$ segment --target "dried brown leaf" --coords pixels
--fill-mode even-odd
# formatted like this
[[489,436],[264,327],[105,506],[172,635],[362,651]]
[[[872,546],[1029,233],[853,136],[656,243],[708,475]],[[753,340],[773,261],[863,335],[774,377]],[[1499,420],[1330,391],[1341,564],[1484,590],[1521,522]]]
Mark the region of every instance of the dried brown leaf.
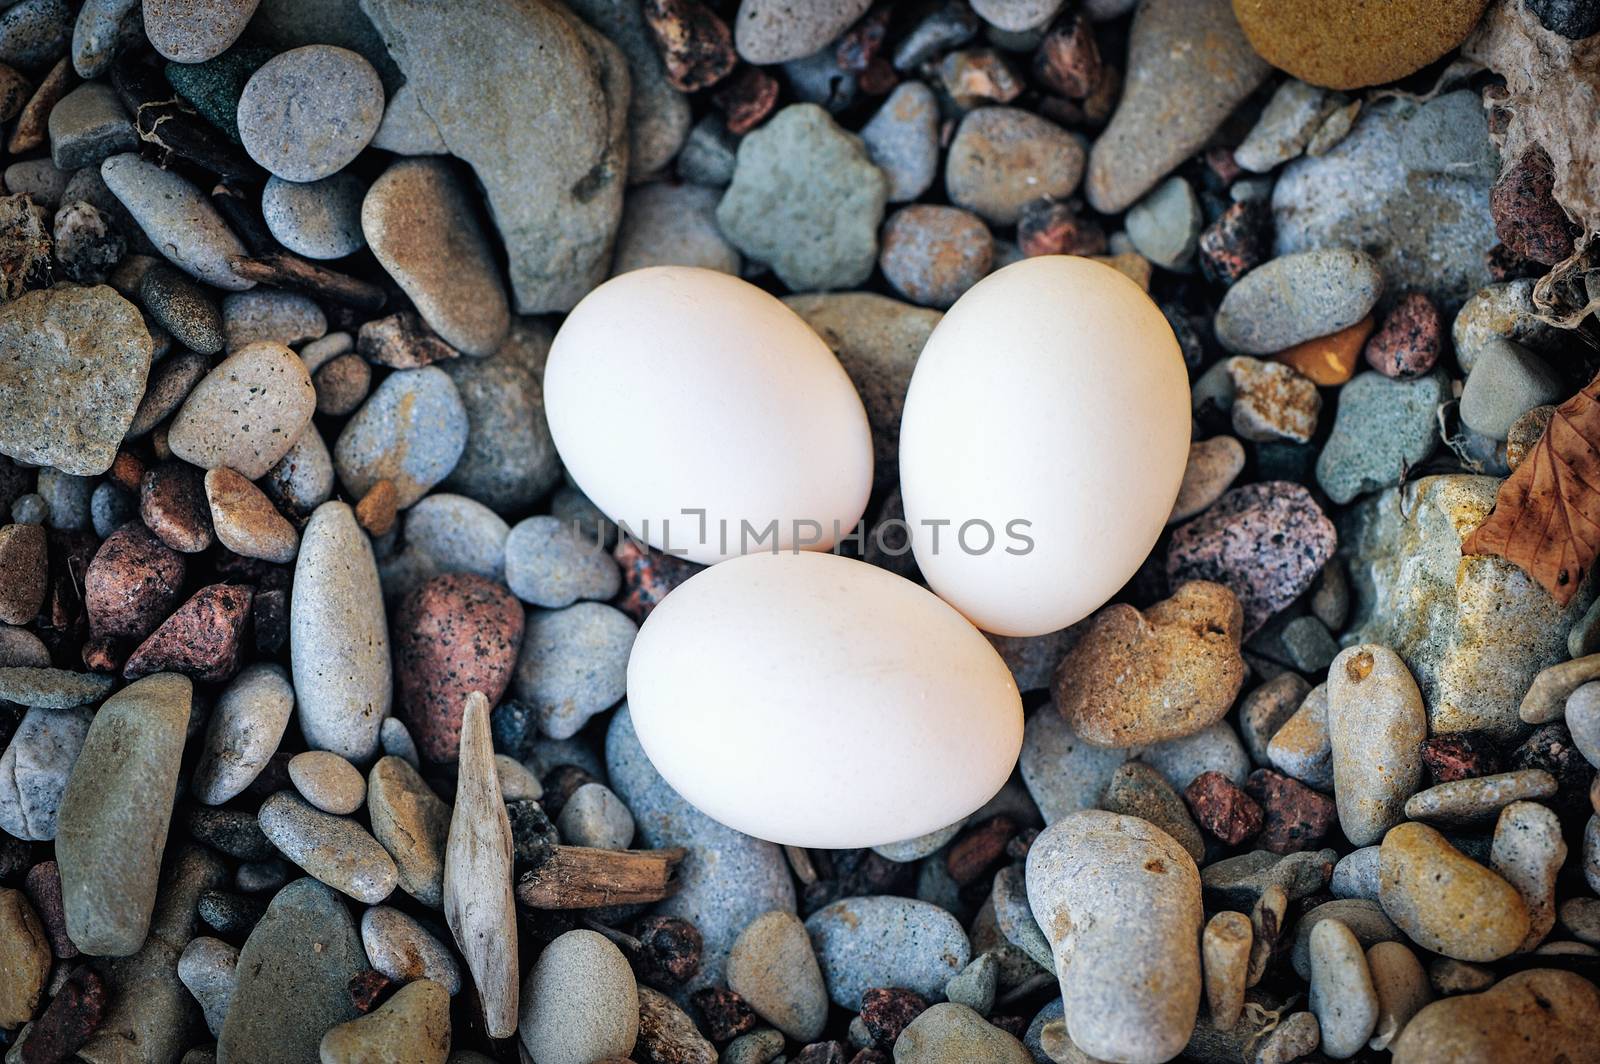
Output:
[[1462,554],[1495,554],[1525,569],[1564,606],[1572,599],[1600,552],[1600,380],[1599,376],[1557,409],[1547,429],[1528,456],[1500,486],[1494,511],[1462,544]]

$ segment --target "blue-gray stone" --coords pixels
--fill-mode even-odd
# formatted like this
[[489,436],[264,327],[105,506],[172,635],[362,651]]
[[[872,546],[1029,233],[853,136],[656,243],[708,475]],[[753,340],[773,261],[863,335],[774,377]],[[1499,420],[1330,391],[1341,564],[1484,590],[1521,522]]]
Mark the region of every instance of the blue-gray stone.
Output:
[[332,453],[340,481],[359,500],[381,479],[391,479],[397,490],[399,508],[409,508],[453,470],[466,445],[468,433],[467,414],[451,378],[436,366],[398,371],[386,377],[344,427]]
[[1437,408],[1451,398],[1449,379],[1441,369],[1413,380],[1397,380],[1373,371],[1360,373],[1340,389],[1334,428],[1317,461],[1316,475],[1319,485],[1336,503],[1345,504],[1359,495],[1398,484],[1407,471],[1421,464],[1432,452],[1438,440]]
[[805,921],[832,1000],[842,1007],[859,1012],[864,992],[875,987],[901,987],[915,991],[934,1002],[942,998],[945,984],[970,961],[970,944],[959,922],[946,910],[919,900],[887,895],[843,898],[817,911]]

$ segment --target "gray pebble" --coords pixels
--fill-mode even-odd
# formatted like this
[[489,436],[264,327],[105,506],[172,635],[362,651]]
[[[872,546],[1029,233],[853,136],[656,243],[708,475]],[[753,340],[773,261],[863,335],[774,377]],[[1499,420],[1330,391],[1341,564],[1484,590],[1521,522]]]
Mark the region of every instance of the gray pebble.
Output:
[[0,699],[26,706],[49,709],[64,709],[98,702],[108,694],[115,685],[115,677],[91,673],[82,673],[48,667],[16,665],[0,667]]
[[530,610],[513,681],[516,696],[535,710],[541,733],[561,740],[575,735],[592,716],[616,704],[625,695],[627,659],[638,629],[633,621],[612,606],[585,601],[560,610]]
[[380,730],[380,743],[383,754],[401,759],[416,769],[420,769],[420,757],[414,741],[404,723],[397,718],[390,717],[385,719]]
[[562,837],[568,844],[610,850],[625,850],[634,837],[635,825],[631,813],[608,787],[598,782],[590,782],[578,788],[563,806],[556,825]]
[[768,65],[813,55],[852,25],[867,10],[870,0],[817,0],[801,5],[784,4],[775,0],[741,0],[734,25],[735,47],[740,56],[748,62],[759,65]]
[[1096,808],[1117,769],[1127,758],[1127,751],[1093,746],[1079,738],[1061,713],[1051,704],[1046,704],[1027,717],[1020,759],[1020,775],[1048,825],[1077,811]]
[[278,791],[262,804],[258,817],[263,833],[284,856],[320,881],[368,905],[380,902],[394,890],[397,882],[397,865],[383,847],[355,821],[325,813],[288,791]]
[[1331,791],[1334,785],[1332,749],[1327,726],[1328,685],[1323,683],[1309,691],[1297,710],[1279,729],[1267,747],[1267,758],[1274,768],[1318,790]]
[[898,85],[862,129],[860,134],[869,156],[884,174],[888,182],[888,203],[901,203],[915,200],[931,187],[936,175],[939,159],[938,131],[940,118],[936,97],[924,81],[910,80]]
[[[543,797],[543,788],[537,776],[528,768],[510,756],[503,754],[495,754],[496,774],[502,797],[507,802],[528,799],[538,800]],[[609,848],[626,848],[626,840],[619,846]],[[631,839],[631,819],[628,838]]]
[[806,927],[792,912],[776,910],[759,915],[741,931],[728,954],[727,977],[729,988],[740,995],[759,1016],[799,1042],[811,1042],[822,1035],[828,1016],[828,991]]
[[48,842],[56,837],[58,809],[71,772],[89,730],[94,711],[87,706],[65,709],[28,708],[0,758],[0,828],[17,839]]
[[577,929],[559,936],[539,955],[522,986],[519,1031],[522,1048],[533,1062],[580,1062],[627,1057],[634,1049],[639,1027],[639,989],[626,958],[616,946],[593,930]]
[[1336,919],[1323,919],[1312,931],[1309,938],[1311,971],[1309,1007],[1319,1022],[1323,1052],[1337,1059],[1350,1058],[1363,1048],[1376,1026],[1379,1010],[1377,994],[1373,986],[1363,947],[1349,928]]
[[1302,154],[1335,103],[1336,97],[1326,89],[1291,78],[1279,85],[1255,125],[1235,150],[1234,157],[1239,166],[1252,173],[1267,174],[1277,166]]
[[10,6],[0,17],[0,61],[29,73],[40,73],[67,51],[71,38],[73,22],[72,12],[64,0],[25,0]]
[[41,206],[52,209],[60,206],[71,178],[71,172],[57,168],[49,158],[39,158],[20,161],[8,165],[4,171],[4,187],[11,194],[25,194]]
[[1558,816],[1544,805],[1529,801],[1514,801],[1501,810],[1494,831],[1490,859],[1491,867],[1517,890],[1527,905],[1530,920],[1529,933],[1517,952],[1532,950],[1549,934],[1556,920],[1556,878],[1569,852]]
[[908,988],[930,999],[938,999],[949,979],[960,971],[970,959],[970,944],[960,924],[947,912],[926,902],[885,895],[844,898],[820,909],[805,921],[832,1001],[844,1008],[859,1011],[863,992],[874,987],[897,986]]
[[1558,912],[1561,926],[1582,942],[1591,945],[1600,945],[1600,899],[1580,897],[1572,897],[1561,903]]
[[1286,671],[1256,687],[1240,702],[1239,717],[1239,732],[1253,762],[1264,766],[1270,763],[1267,751],[1271,740],[1299,708],[1310,690],[1309,683],[1297,673]]
[[1366,951],[1366,961],[1378,1005],[1377,1020],[1367,1047],[1384,1051],[1398,1037],[1412,1017],[1433,999],[1433,995],[1427,974],[1411,948],[1401,942],[1377,942]]
[[1191,735],[1159,742],[1142,748],[1137,753],[1138,759],[1159,770],[1176,791],[1183,791],[1194,778],[1207,771],[1219,771],[1236,784],[1242,785],[1250,771],[1250,759],[1232,725],[1224,720]]
[[1021,950],[1041,968],[1048,970],[1054,966],[1053,953],[1049,943],[1034,917],[1029,903],[1023,866],[1012,865],[1001,869],[995,877],[990,896],[997,928],[1009,943]]
[[453,470],[467,443],[468,427],[466,412],[450,376],[436,366],[415,369],[398,371],[387,376],[345,426],[332,450],[340,482],[359,499],[380,479],[389,479],[395,484],[401,509],[411,506]]
[[571,605],[580,598],[603,601],[612,598],[620,588],[621,574],[616,562],[604,548],[569,524],[551,516],[535,516],[522,521],[511,530],[505,545],[505,578],[510,590],[524,601],[548,609],[556,609]]
[[22,524],[43,525],[49,520],[49,507],[45,499],[37,493],[31,492],[15,498],[11,508],[11,518],[14,523]]
[[223,298],[222,307],[223,330],[227,349],[232,354],[252,342],[268,341],[287,347],[323,337],[327,331],[327,320],[320,306],[313,300],[303,294],[278,290],[257,289],[249,292],[231,294]]
[[250,157],[277,177],[308,183],[332,176],[353,160],[371,140],[383,116],[384,90],[376,72],[365,58],[348,49],[325,45],[309,45],[280,53],[257,70],[246,84],[237,108],[240,140]]
[[912,863],[930,855],[948,844],[968,821],[965,817],[958,821],[917,837],[888,844],[872,847],[875,852],[889,860],[901,863]]
[[1155,768],[1139,762],[1128,762],[1117,768],[1099,806],[1106,811],[1141,818],[1160,828],[1177,841],[1197,864],[1203,860],[1205,853],[1205,840],[1190,814],[1184,800]]
[[204,746],[190,785],[195,799],[207,805],[220,805],[242,792],[259,774],[277,750],[294,708],[294,692],[285,670],[275,663],[263,662],[247,665],[229,684],[216,701],[209,718]]
[[459,966],[450,948],[433,932],[404,912],[386,905],[378,905],[364,911],[360,923],[360,932],[364,949],[372,967],[399,985],[421,978],[430,979],[440,984],[451,997],[461,989],[461,976]]
[[1521,800],[1548,799],[1556,794],[1557,782],[1551,774],[1541,769],[1523,769],[1510,772],[1446,782],[1413,794],[1404,804],[1406,818],[1420,820],[1446,828],[1460,829],[1481,826],[1494,819],[1506,805]]
[[212,355],[222,352],[225,344],[222,313],[218,304],[203,288],[186,274],[163,263],[155,263],[143,272],[138,285],[139,298],[146,311],[183,346],[199,354]]
[[1395,380],[1376,372],[1362,372],[1340,388],[1333,431],[1319,455],[1316,467],[1317,482],[1335,502],[1345,504],[1360,495],[1399,483],[1403,471],[1420,466],[1433,451],[1438,441],[1437,409],[1452,397],[1448,376],[1441,370],[1410,380]]
[[206,1026],[214,1038],[219,1035],[230,1006],[237,980],[236,970],[239,956],[237,948],[219,939],[201,936],[190,941],[178,958],[176,973],[184,986],[201,1006]]
[[[127,250],[127,242],[107,211],[83,200],[70,200],[57,212],[53,224],[56,258],[63,274],[69,280],[90,284],[103,282],[124,257]],[[157,358],[163,357],[169,344],[160,342]],[[92,167],[80,172],[97,173]]]
[[894,1045],[895,1064],[965,1064],[972,1061],[982,1061],[988,1064],[1030,1064],[1030,1055],[1014,1036],[990,1024],[978,1013],[965,1005],[952,1002],[940,1002],[919,1014],[901,1033]]
[[443,493],[429,494],[404,514],[404,549],[381,563],[379,568],[386,600],[395,601],[437,575],[454,572],[471,572],[497,582],[503,580],[507,538],[510,530],[502,519],[489,508],[465,496]]
[[71,47],[74,68],[80,78],[93,79],[104,73],[121,49],[145,36],[140,0],[87,0],[80,9],[74,26]]
[[91,499],[95,482],[92,477],[80,476],[45,467],[39,471],[36,483],[36,493],[45,500],[49,515],[49,528],[68,531],[81,531],[91,527]]
[[221,362],[195,386],[170,424],[167,441],[174,455],[207,470],[225,466],[252,480],[262,477],[284,457],[310,421],[315,408],[315,390],[301,360],[283,344],[262,342],[245,346]]
[[181,63],[199,63],[220,55],[236,41],[244,31],[257,4],[249,0],[145,0],[143,7],[145,30],[150,42],[163,57]]
[[105,481],[96,486],[90,500],[91,522],[96,535],[103,540],[129,521],[138,518],[139,506],[137,498],[110,481]]
[[984,953],[973,960],[956,976],[945,985],[945,996],[948,1001],[968,1007],[980,1015],[987,1015],[994,1004],[998,975],[998,963],[992,953]]
[[703,117],[691,128],[676,161],[679,174],[684,180],[700,185],[715,188],[724,188],[732,181],[739,138],[729,132],[721,116],[713,113]]
[[361,205],[366,192],[364,183],[353,174],[342,172],[317,181],[305,183],[288,181],[276,176],[269,178],[262,195],[262,212],[266,225],[276,239],[290,250],[311,259],[337,259],[353,254],[366,245],[361,226]]
[[1461,421],[1475,431],[1496,440],[1504,440],[1517,418],[1532,408],[1564,399],[1568,393],[1560,378],[1542,359],[1521,345],[1505,339],[1490,339],[1479,350],[1460,399]]
[[670,165],[687,134],[691,118],[689,100],[669,82],[655,38],[644,17],[642,6],[633,0],[580,0],[570,5],[573,12],[617,46],[628,64],[630,87],[627,122],[629,145],[629,180],[640,181],[656,175]]
[[281,509],[298,516],[308,515],[329,499],[334,488],[334,471],[332,457],[317,426],[313,423],[307,425],[295,442],[258,484]]
[[622,220],[618,230],[611,271],[613,275],[651,266],[671,265],[700,267],[738,276],[741,263],[738,251],[724,238],[715,218],[720,195],[717,191],[700,185],[657,182],[632,188],[625,196]]
[[1041,197],[1066,197],[1076,188],[1083,172],[1085,153],[1081,141],[1062,128],[1030,112],[1011,107],[993,106],[970,111],[959,124],[946,157],[945,188],[951,202],[974,212],[997,227],[1015,225],[1025,204]]
[[1509,340],[1541,354],[1553,354],[1560,351],[1564,332],[1540,320],[1533,301],[1534,279],[1520,278],[1514,280],[1484,285],[1467,298],[1452,322],[1452,336],[1458,363],[1469,375],[1485,346],[1493,340]]
[[126,208],[152,243],[176,266],[205,283],[229,290],[247,290],[255,284],[234,274],[229,261],[248,255],[243,243],[232,232],[202,191],[176,172],[163,169],[133,153],[110,156],[100,164],[101,175],[109,189]]
[[1347,899],[1353,898],[1378,901],[1378,868],[1379,846],[1370,845],[1359,848],[1340,858],[1335,866],[1329,888],[1336,898]]
[[1375,842],[1404,817],[1404,805],[1423,780],[1419,745],[1428,735],[1428,721],[1420,691],[1403,661],[1389,648],[1369,643],[1348,648],[1335,659],[1329,669],[1327,714],[1336,797],[1341,826],[1347,838],[1358,847]]
[[423,904],[437,909],[442,905],[445,849],[451,820],[451,809],[434,794],[411,763],[397,756],[390,755],[379,759],[368,775],[367,802],[374,835],[393,859],[398,872],[398,886]]
[[1136,250],[1155,265],[1171,270],[1186,271],[1192,267],[1202,220],[1199,203],[1191,186],[1182,177],[1172,177],[1159,185],[1129,210],[1124,221],[1125,229]]
[[354,813],[363,805],[365,798],[365,782],[360,772],[348,760],[328,751],[301,752],[290,759],[287,768],[290,779],[295,788],[306,801],[322,811],[340,816]]
[[371,143],[372,147],[402,155],[439,155],[448,153],[448,147],[435,121],[423,108],[416,87],[408,83],[394,90],[389,96],[383,117]]
[[1333,849],[1279,855],[1263,850],[1254,850],[1207,864],[1201,871],[1201,878],[1207,897],[1215,906],[1244,911],[1250,908],[1268,887],[1275,885],[1282,888],[1288,900],[1292,901],[1317,893],[1327,884],[1338,855]]
[[782,1056],[786,1041],[782,1033],[770,1028],[758,1028],[736,1038],[726,1046],[720,1058],[721,1064],[766,1064]]
[[1363,251],[1334,248],[1282,256],[1255,268],[1229,289],[1214,319],[1218,342],[1231,351],[1255,355],[1273,354],[1299,342],[1327,335],[1356,323],[1372,309],[1383,289],[1383,278],[1375,261]]
[[1564,718],[1574,744],[1579,751],[1592,766],[1600,767],[1600,682],[1589,682],[1580,686],[1569,695],[1565,701]]
[[1379,941],[1404,941],[1402,933],[1390,919],[1379,902],[1363,899],[1342,899],[1326,902],[1317,906],[1302,916],[1295,926],[1295,937],[1290,953],[1291,965],[1296,974],[1307,980],[1311,978],[1310,943],[1311,935],[1317,924],[1329,919],[1338,921],[1352,932],[1363,948],[1368,948]]
[[111,154],[136,150],[139,139],[115,92],[108,83],[91,81],[80,85],[64,96],[49,112],[48,123],[51,157],[56,168],[66,171],[97,165]]

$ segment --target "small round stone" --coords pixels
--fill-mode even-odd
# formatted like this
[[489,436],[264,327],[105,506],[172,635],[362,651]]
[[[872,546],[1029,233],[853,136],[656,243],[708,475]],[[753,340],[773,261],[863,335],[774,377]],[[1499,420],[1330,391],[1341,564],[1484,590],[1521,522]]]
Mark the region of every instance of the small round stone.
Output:
[[227,466],[252,481],[263,476],[286,454],[308,424],[315,408],[315,393],[304,364],[293,351],[276,342],[249,343],[221,363],[197,384],[170,425],[167,442],[176,456],[204,469]]
[[615,596],[621,585],[621,573],[615,561],[603,545],[568,521],[552,516],[541,515],[526,519],[513,528],[505,542],[505,573],[507,585],[522,600],[547,609],[565,608],[580,599],[605,601]]
[[397,505],[403,509],[414,504],[453,469],[466,445],[468,430],[467,415],[451,378],[436,366],[391,373],[346,424],[332,451],[339,479],[352,494],[361,498],[381,479],[393,480],[398,492]]
[[925,306],[948,308],[958,297],[990,271],[994,240],[982,220],[970,212],[952,207],[932,205],[912,205],[897,211],[884,225],[879,264],[890,284],[907,299]]
[[569,738],[577,733],[591,717],[615,704],[626,694],[626,665],[638,627],[623,613],[602,603],[582,602],[561,610],[530,610],[514,679],[516,696],[536,711],[542,733],[556,739]]
[[213,355],[223,351],[224,341],[221,308],[201,285],[179,270],[161,263],[153,265],[144,271],[138,286],[139,299],[147,312],[183,346],[200,354]]
[[311,259],[336,259],[351,255],[366,245],[361,226],[361,205],[367,190],[361,180],[351,173],[337,173],[321,180],[305,183],[285,180],[276,176],[270,177],[262,194],[262,213],[268,228],[276,239],[290,250]]
[[368,61],[354,51],[328,45],[308,45],[279,54],[256,71],[246,85],[238,106],[239,134],[247,154],[271,173],[288,181],[310,182],[331,176],[351,162],[372,139],[383,116],[384,94],[380,79]]
[[369,908],[361,917],[360,930],[363,944],[372,966],[393,981],[403,983],[425,978],[438,982],[451,997],[460,990],[461,980],[459,966],[452,951],[431,931],[411,916],[385,904]]
[[380,902],[394,890],[398,879],[396,863],[374,837],[356,822],[320,811],[288,791],[278,791],[262,805],[259,815],[260,828],[283,855],[320,881],[368,905]]
[[612,850],[626,849],[633,838],[635,825],[632,815],[618,797],[604,784],[594,782],[585,784],[574,791],[562,807],[557,826],[563,839],[573,845]]
[[250,481],[227,467],[218,467],[207,471],[204,481],[213,527],[220,542],[227,548],[244,557],[255,558],[281,564],[293,561],[298,549],[298,534],[293,525],[278,512],[264,493]]
[[945,187],[952,203],[973,211],[995,226],[1015,225],[1025,205],[1041,197],[1067,197],[1075,189],[1084,170],[1085,151],[1080,141],[1062,128],[1030,112],[1011,107],[995,106],[969,111],[958,128],[946,159]]
[[842,899],[817,911],[805,922],[832,1000],[842,1007],[859,1011],[866,990],[895,985],[933,999],[941,995],[945,984],[970,961],[970,945],[962,926],[946,911],[925,901],[895,896],[865,896]]
[[143,6],[143,28],[152,46],[165,58],[185,64],[199,63],[218,56],[236,41],[243,32],[257,6],[256,0],[146,0]]
[[323,811],[339,815],[351,814],[361,807],[365,799],[365,782],[360,773],[347,759],[328,751],[307,751],[294,756],[288,763],[288,773],[295,787],[305,799]]
[[632,1053],[640,1027],[639,987],[625,957],[615,945],[594,931],[579,928],[559,936],[539,955],[521,988],[519,1035],[525,1054],[534,1061],[584,1062],[626,1058]]

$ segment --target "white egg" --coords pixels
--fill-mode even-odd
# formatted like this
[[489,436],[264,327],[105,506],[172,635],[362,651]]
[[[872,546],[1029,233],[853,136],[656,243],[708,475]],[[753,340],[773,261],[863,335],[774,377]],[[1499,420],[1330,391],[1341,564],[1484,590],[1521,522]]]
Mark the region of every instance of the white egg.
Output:
[[832,848],[865,847],[912,838],[952,823],[979,808],[1005,784],[1020,751],[1023,723],[1019,695],[1010,671],[986,639],[955,610],[915,583],[868,564],[831,553],[751,554],[698,573],[669,594],[646,619],[634,644],[628,668],[628,701],[639,740],[660,774],[686,799],[718,821],[747,834],[784,844]]
[[774,297],[748,283],[716,271],[685,267],[653,267],[622,274],[593,289],[568,315],[551,348],[543,382],[548,425],[561,459],[579,488],[608,516],[651,545],[705,564],[776,547],[825,550],[856,531],[873,481],[871,434],[859,395],[831,350],[804,321]]
[[1000,635],[1031,636],[1062,629],[1096,610],[1131,578],[1154,546],[1171,511],[1186,464],[1191,429],[1187,375],[1179,347],[1163,313],[1135,283],[1108,266],[1081,257],[1047,256],[1019,261],[988,276],[961,296],[933,331],[919,358],[906,399],[899,442],[901,487],[914,556],[929,586],[981,628]]

